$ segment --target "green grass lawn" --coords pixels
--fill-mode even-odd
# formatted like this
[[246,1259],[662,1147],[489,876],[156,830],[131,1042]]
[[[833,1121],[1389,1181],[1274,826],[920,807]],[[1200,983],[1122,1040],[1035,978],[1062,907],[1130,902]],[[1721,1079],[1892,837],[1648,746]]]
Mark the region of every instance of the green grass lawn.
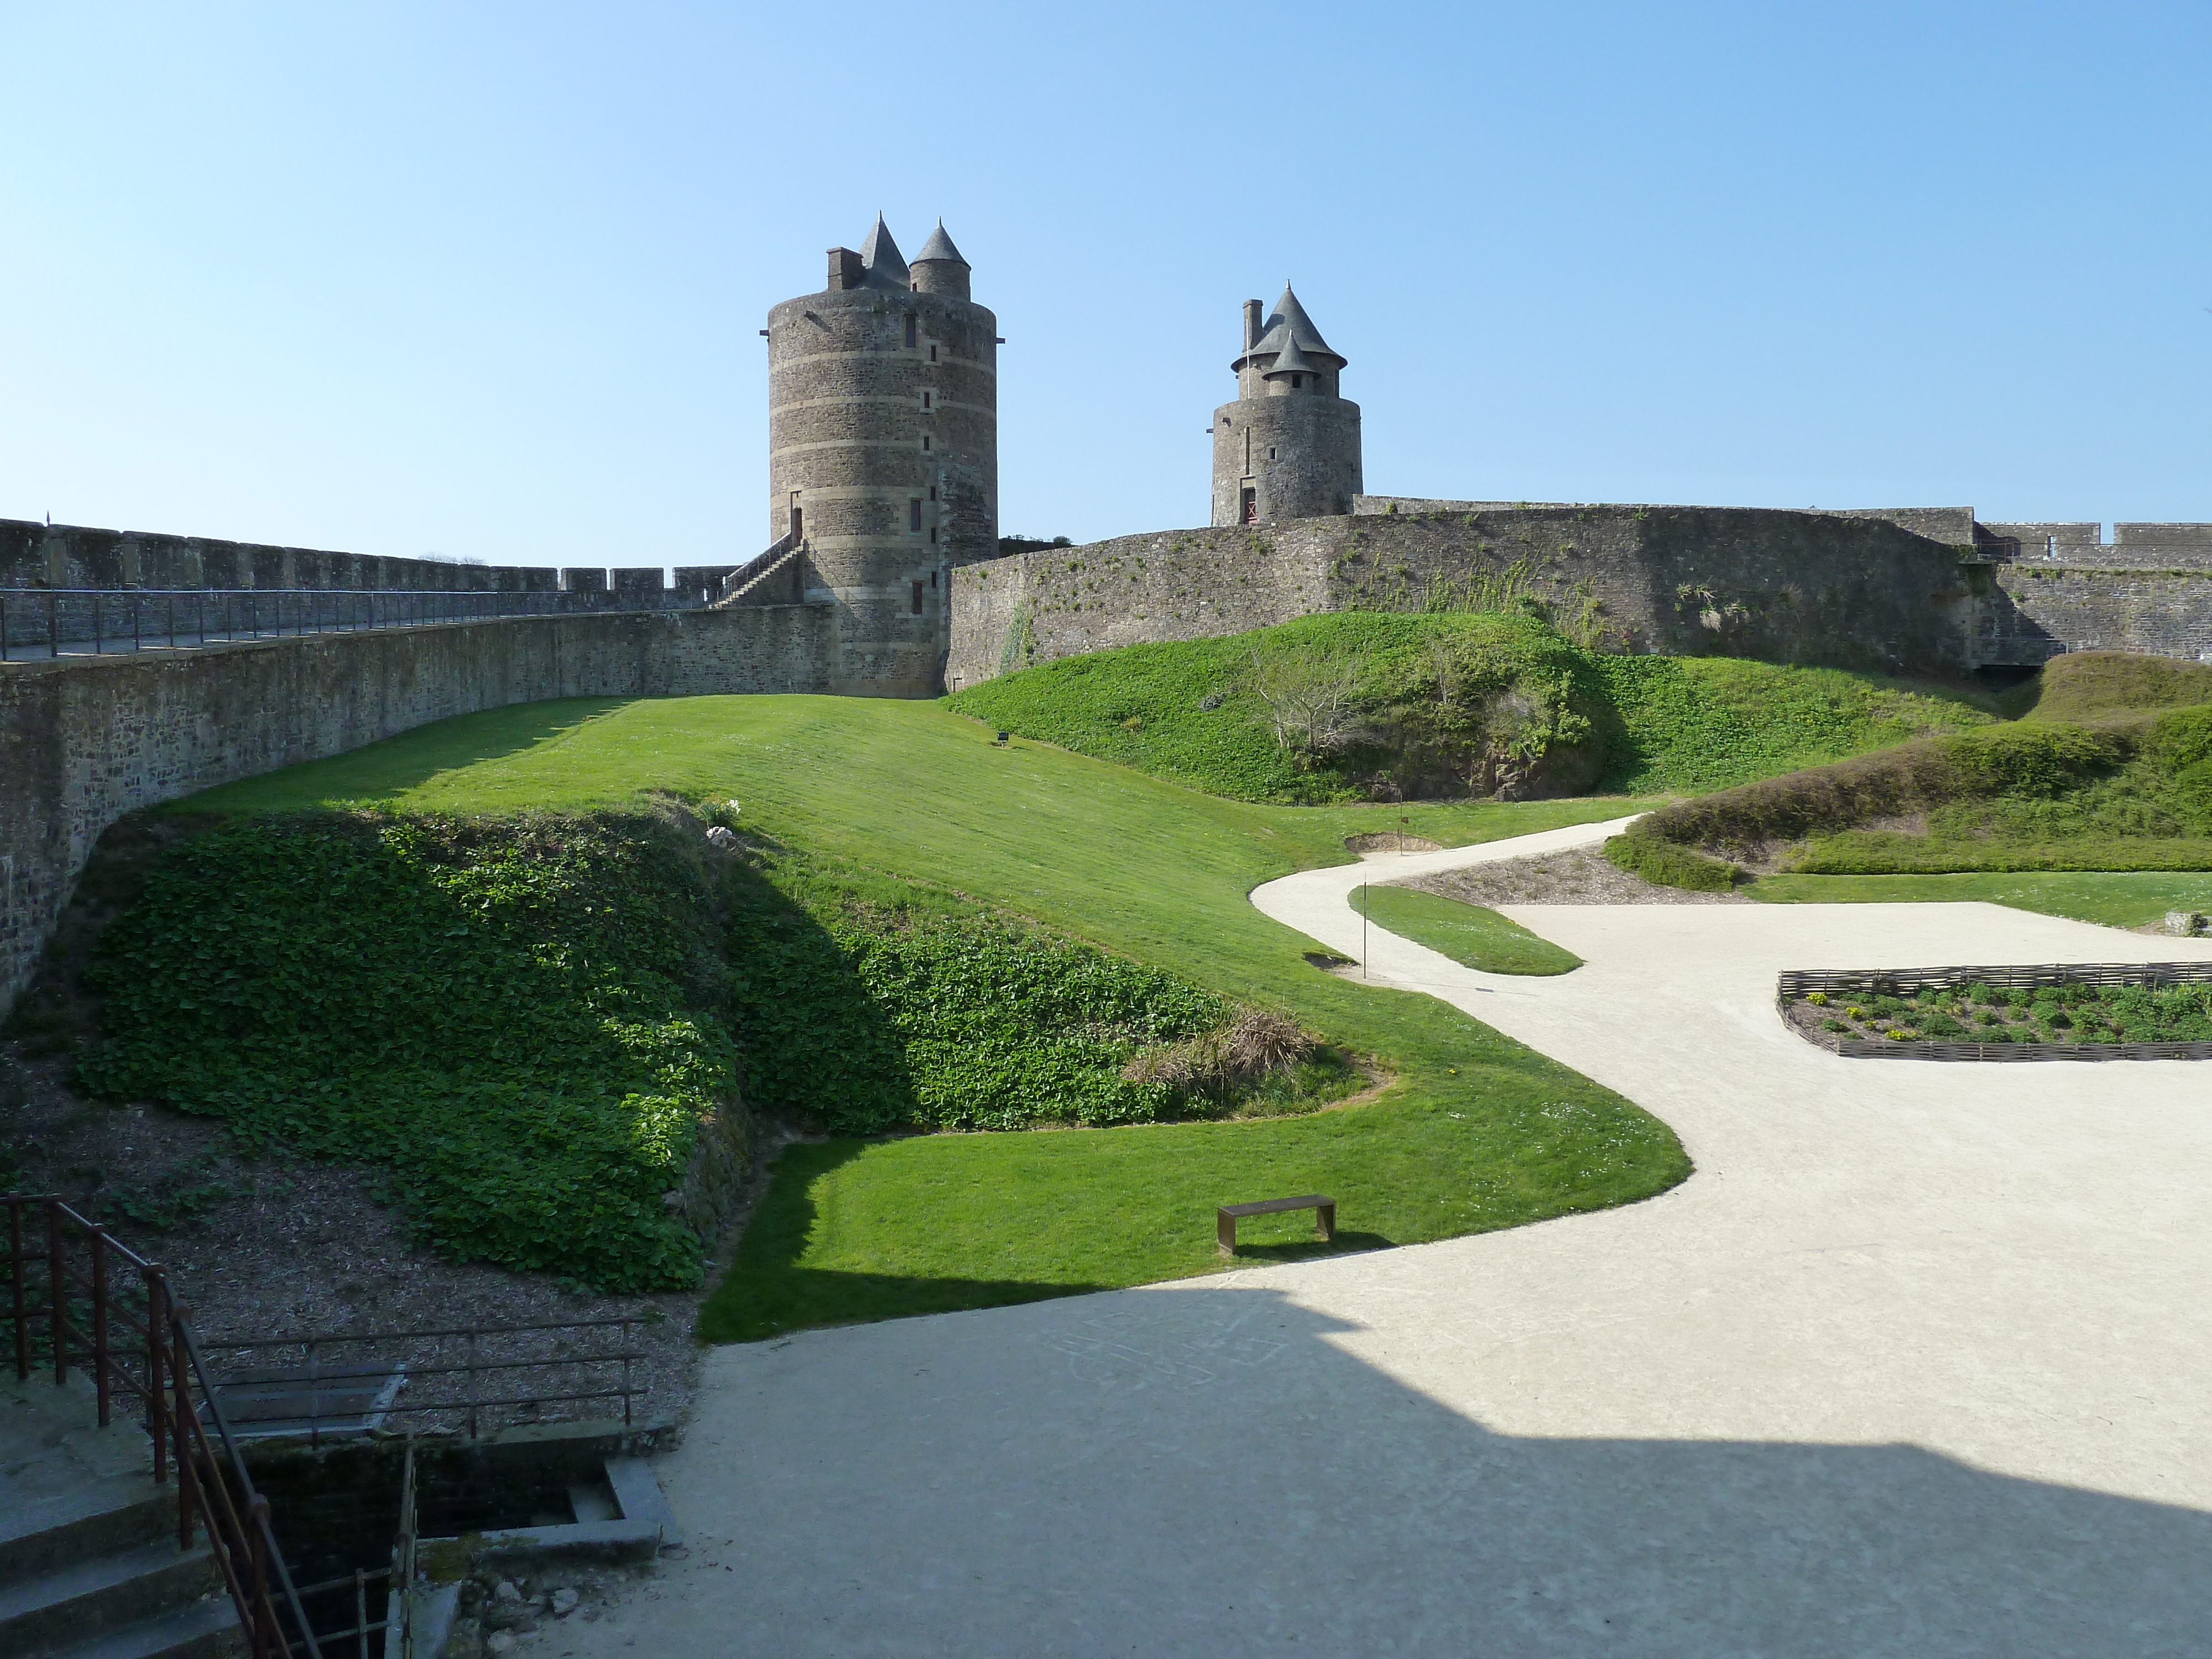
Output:
[[[1329,1040],[1378,1059],[1398,1079],[1379,1100],[1311,1115],[1255,1121],[823,1143],[793,1148],[702,1323],[710,1340],[755,1337],[802,1325],[988,1304],[1212,1271],[1214,1205],[1317,1189],[1340,1200],[1338,1250],[1449,1237],[1631,1201],[1674,1185],[1690,1168],[1672,1132],[1622,1098],[1424,995],[1358,986],[1314,969],[1302,956],[1314,943],[1265,918],[1247,902],[1253,886],[1297,869],[1345,860],[1344,837],[1395,825],[1399,806],[1272,807],[1210,797],[1107,763],[1026,741],[998,750],[986,728],[929,703],[793,696],[550,702],[452,720],[337,757],[206,793],[180,807],[243,811],[380,802],[403,811],[495,813],[623,804],[657,791],[704,803],[737,798],[751,835],[945,884],[1235,997],[1283,1009]],[[1452,846],[1622,815],[1632,803],[1590,799],[1539,803],[1409,805],[1413,833]],[[1292,1217],[1255,1234],[1254,1253],[1309,1253]]]
[[1415,889],[1380,884],[1354,890],[1352,907],[1376,924],[1478,970],[1498,974],[1543,975],[1564,974],[1581,965],[1580,958],[1531,933],[1493,910]]
[[1908,875],[1775,875],[1760,877],[1742,890],[1756,899],[1771,902],[1903,902],[1982,901],[2123,928],[2137,927],[2156,921],[2169,910],[2212,910],[2212,874],[2128,872],[1976,872]]

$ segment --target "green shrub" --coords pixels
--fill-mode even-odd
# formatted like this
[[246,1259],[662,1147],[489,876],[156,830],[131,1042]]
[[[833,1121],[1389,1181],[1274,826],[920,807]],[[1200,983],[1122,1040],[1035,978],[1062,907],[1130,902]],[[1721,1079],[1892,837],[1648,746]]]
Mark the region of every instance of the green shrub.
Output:
[[1243,1066],[1238,1076],[1138,1060],[1241,1040],[1248,1047],[1271,1017],[1253,1015],[1169,972],[1133,963],[920,884],[781,853],[756,854],[731,873],[732,1002],[750,1102],[838,1134],[867,1134],[908,1126],[999,1129],[1146,1122],[1232,1110],[1264,1094],[1273,1109],[1296,1108],[1301,1090],[1318,1091],[1304,1109],[1350,1086],[1353,1073],[1334,1059],[1286,1092],[1279,1075],[1297,1066]]
[[1656,884],[1697,891],[1729,891],[1735,886],[1738,873],[1735,866],[1633,830],[1608,839],[1603,845],[1604,855],[1616,866]]
[[1524,608],[1497,611],[1354,611],[1322,614],[1235,636],[1127,647],[1047,663],[960,691],[948,706],[997,726],[1237,799],[1310,804],[1398,791],[1414,796],[1469,793],[1706,790],[1990,719],[1964,698],[1859,675],[1732,659],[1610,656],[1583,648]]
[[241,1139],[371,1166],[422,1233],[453,1255],[568,1275],[614,1291],[671,1288],[696,1282],[701,1243],[660,1202],[684,1176],[702,1120],[732,1097],[736,1062],[728,1039],[703,1010],[714,994],[706,880],[677,830],[645,814],[488,822],[328,814],[235,822],[179,844],[160,860],[137,902],[101,938],[88,979],[104,996],[103,1038],[79,1065],[85,1086],[110,1097],[149,1099],[226,1119]]

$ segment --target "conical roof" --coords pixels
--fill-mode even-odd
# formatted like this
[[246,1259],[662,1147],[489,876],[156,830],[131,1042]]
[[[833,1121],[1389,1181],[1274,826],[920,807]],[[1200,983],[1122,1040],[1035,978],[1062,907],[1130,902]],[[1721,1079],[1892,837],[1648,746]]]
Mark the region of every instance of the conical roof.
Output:
[[1273,378],[1278,375],[1294,373],[1318,373],[1317,366],[1301,349],[1294,330],[1286,327],[1281,331],[1275,360],[1264,372],[1263,378]]
[[913,263],[917,264],[932,261],[944,261],[968,264],[945,229],[941,219]]
[[869,286],[908,289],[912,283],[909,270],[881,214],[860,250]]
[[1340,369],[1348,361],[1328,346],[1287,283],[1282,296],[1268,317],[1260,338],[1232,363],[1231,369],[1240,369],[1253,357],[1274,355],[1278,360],[1265,372],[1317,372],[1311,356],[1325,357]]

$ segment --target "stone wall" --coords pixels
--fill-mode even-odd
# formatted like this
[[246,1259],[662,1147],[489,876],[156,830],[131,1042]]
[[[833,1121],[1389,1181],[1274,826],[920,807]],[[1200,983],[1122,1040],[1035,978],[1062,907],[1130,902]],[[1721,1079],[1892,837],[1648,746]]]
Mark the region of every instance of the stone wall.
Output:
[[[1534,597],[1569,634],[1609,650],[1728,655],[1893,672],[1956,673],[1968,660],[1975,605],[1957,546],[1906,528],[1889,516],[1663,507],[1505,507],[1472,504],[1446,511],[1391,512],[1159,533],[1013,556],[957,570],[947,685],[954,690],[1021,665],[1133,642],[1224,635],[1316,612],[1349,609],[1459,608]],[[1940,532],[1972,527],[1970,514],[1929,521]]]
[[454,714],[558,697],[683,696],[827,690],[837,655],[836,611],[821,605],[695,611],[538,617],[257,641],[188,652],[0,665],[0,1009],[25,982],[77,875],[103,830],[127,811],[225,782],[340,752]]
[[711,564],[676,566],[672,582],[662,566],[632,566],[614,569],[568,570],[360,555],[201,538],[0,520],[0,588],[147,589],[330,589],[434,592],[621,593],[629,609],[702,604],[710,584],[744,562],[741,556]]
[[2034,667],[2066,651],[2128,651],[2212,662],[2212,569],[2142,569],[2026,561],[1990,568],[1987,597],[1977,608],[1976,662]]

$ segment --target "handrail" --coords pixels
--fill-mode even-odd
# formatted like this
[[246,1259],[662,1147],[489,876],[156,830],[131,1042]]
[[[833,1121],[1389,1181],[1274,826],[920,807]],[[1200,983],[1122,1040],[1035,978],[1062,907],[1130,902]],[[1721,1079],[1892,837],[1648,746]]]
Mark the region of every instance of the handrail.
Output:
[[[196,1532],[203,1529],[246,1638],[250,1659],[322,1659],[271,1528],[268,1501],[256,1491],[207,1374],[185,1309],[173,1301],[163,1267],[134,1253],[54,1194],[0,1194],[9,1213],[10,1307],[18,1381],[27,1381],[32,1372],[29,1328],[35,1320],[46,1322],[56,1385],[67,1382],[72,1346],[93,1375],[101,1427],[110,1425],[112,1390],[118,1383],[144,1402],[155,1483],[166,1486],[173,1460],[178,1485],[178,1540],[180,1551],[191,1549]],[[37,1306],[31,1281],[35,1256],[26,1246],[22,1215],[35,1205],[46,1218],[46,1307]],[[143,1319],[112,1291],[108,1267],[112,1255],[139,1269],[147,1302]],[[71,1272],[68,1249],[72,1228],[84,1240],[88,1269],[81,1276]],[[143,1347],[127,1351],[111,1341],[111,1321],[144,1340]],[[300,1637],[296,1644],[283,1631],[271,1577]],[[89,1322],[81,1328],[72,1313],[76,1291],[89,1299]],[[211,1441],[203,1414],[216,1425]]]
[[697,593],[665,588],[523,589],[307,588],[70,588],[0,586],[0,661],[149,650],[183,650],[241,641],[535,617],[697,609],[702,601]]
[[710,606],[724,604],[734,598],[756,579],[764,574],[787,555],[804,545],[804,537],[795,532],[787,532],[763,552],[722,577],[709,603]]

